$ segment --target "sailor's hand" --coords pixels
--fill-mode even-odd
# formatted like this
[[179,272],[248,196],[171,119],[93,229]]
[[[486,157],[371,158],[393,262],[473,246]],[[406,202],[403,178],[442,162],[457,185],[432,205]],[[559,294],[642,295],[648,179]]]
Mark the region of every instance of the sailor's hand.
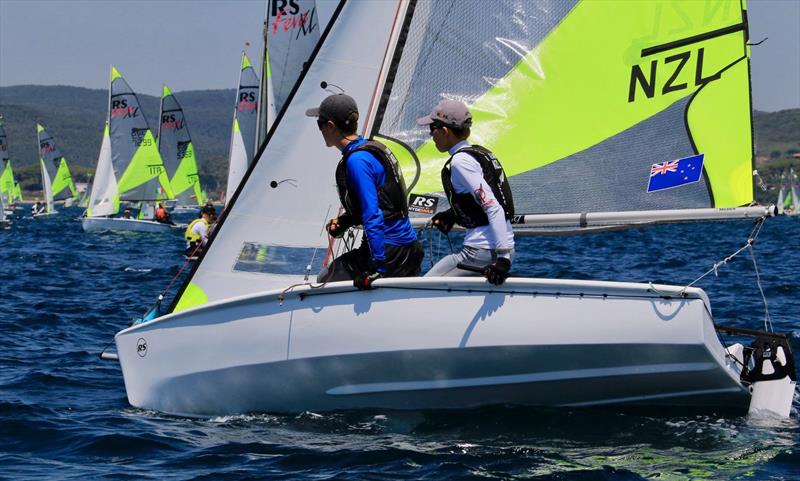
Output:
[[353,226],[352,218],[346,213],[336,218],[330,219],[326,227],[327,232],[334,238],[341,238],[349,228]]
[[455,224],[456,218],[455,214],[452,208],[445,211],[440,212],[434,215],[431,219],[431,224],[444,234],[448,234]]
[[381,278],[384,276],[379,272],[364,272],[353,279],[354,286],[361,290],[368,290],[372,289],[372,283],[376,280]]
[[347,228],[340,224],[338,218],[334,218],[329,220],[327,224],[326,229],[328,233],[331,237],[337,238],[341,238],[344,234],[346,232]]
[[484,271],[484,275],[491,284],[498,285],[503,284],[509,275],[511,264],[510,260],[500,256],[495,262],[487,266]]

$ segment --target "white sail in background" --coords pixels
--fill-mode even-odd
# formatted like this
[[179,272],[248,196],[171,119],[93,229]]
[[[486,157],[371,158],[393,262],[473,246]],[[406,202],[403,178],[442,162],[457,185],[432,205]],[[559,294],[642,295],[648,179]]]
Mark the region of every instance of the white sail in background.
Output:
[[228,180],[226,190],[226,199],[230,199],[236,190],[253,159],[255,151],[259,96],[259,79],[246,53],[242,51],[242,58],[233,121],[233,125],[230,148]]
[[102,217],[115,214],[119,208],[119,199],[117,185],[117,181],[112,164],[111,151],[111,145],[108,125],[106,122],[95,174],[93,181],[87,213],[87,216],[94,217]]
[[53,196],[52,186],[51,182],[50,177],[47,171],[44,160],[40,160],[41,173],[43,189],[43,194],[46,208],[45,212],[50,213],[54,211]]
[[239,125],[238,120],[234,118],[234,125],[231,140],[229,162],[228,179],[226,187],[226,205],[231,197],[235,191],[248,168],[248,163],[247,150],[245,144]]
[[290,93],[301,74],[308,64],[309,57],[319,40],[321,31],[325,29],[330,19],[331,9],[325,7],[321,10],[317,8],[317,0],[297,0],[287,3],[277,0],[268,0],[265,14],[261,81],[261,97],[258,128],[257,148],[265,140],[267,132],[275,120],[276,116],[282,109]]

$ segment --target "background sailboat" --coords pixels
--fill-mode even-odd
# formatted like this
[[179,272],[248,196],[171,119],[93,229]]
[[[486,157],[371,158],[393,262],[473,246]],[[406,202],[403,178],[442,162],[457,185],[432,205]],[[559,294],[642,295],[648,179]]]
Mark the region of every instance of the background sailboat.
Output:
[[199,177],[194,148],[184,113],[174,94],[164,85],[161,99],[160,122],[158,137],[158,149],[165,166],[176,201],[175,210],[187,210],[206,203]]
[[6,229],[10,227],[11,222],[6,213],[5,204],[4,199],[3,201],[3,196],[0,196],[0,229]]
[[794,216],[800,214],[800,198],[798,200],[797,177],[793,169],[789,170],[788,177],[786,171],[782,172],[780,180],[780,187],[777,202],[778,213],[783,215]]
[[48,134],[42,124],[37,124],[37,136],[39,147],[39,155],[42,172],[43,193],[47,208],[45,213],[55,213],[52,208],[53,202],[62,200],[75,199],[77,194],[66,159],[56,146],[54,138]]
[[[329,95],[320,85],[337,85],[355,98],[363,113],[361,129],[401,151],[418,193],[442,190],[435,182],[445,157],[426,153],[430,136],[413,123],[442,97],[468,100],[476,117],[475,140],[500,153],[524,215],[557,215],[584,208],[589,212],[607,212],[604,222],[624,223],[696,218],[702,214],[764,218],[772,213],[765,207],[738,209],[752,201],[752,155],[745,12],[734,8],[706,15],[703,3],[683,3],[679,13],[666,2],[565,2],[543,12],[536,3],[492,2],[493,21],[487,22],[484,3],[421,1],[340,3],[306,70],[242,185],[230,201],[211,242],[165,316],[119,331],[115,341],[131,405],[185,415],[357,408],[459,408],[508,403],[546,406],[660,405],[747,409],[762,383],[741,369],[748,358],[763,359],[758,347],[722,346],[705,292],[695,287],[580,280],[511,278],[500,289],[479,278],[419,278],[379,280],[374,291],[357,292],[348,281],[318,286],[307,281],[331,254],[323,225],[340,207],[333,186],[335,156],[322,145],[316,126],[303,113]],[[784,355],[783,364],[769,356],[771,366],[783,375],[773,410],[787,416],[795,384],[785,361],[792,358],[785,336],[758,333]],[[687,80],[681,89],[656,88],[656,68],[679,53],[702,67],[683,74]],[[640,219],[607,214],[627,210]],[[657,210],[681,211],[654,218]]]
[[263,48],[260,90],[261,97],[258,107],[258,131],[256,149],[265,141],[268,132],[285,103],[297,80],[308,65],[309,58],[330,18],[327,14],[320,15],[316,5],[316,0],[297,0],[291,5],[282,6],[277,2],[267,2],[263,33]]
[[229,167],[226,194],[226,200],[235,192],[245,173],[253,159],[255,149],[259,93],[259,79],[245,52],[242,52],[242,59],[233,120],[233,125],[229,155]]
[[105,129],[90,199],[90,205],[82,221],[83,229],[88,232],[107,230],[125,230],[152,232],[170,231],[170,225],[147,220],[111,217],[119,212],[121,201],[135,202],[144,201],[154,201],[174,198],[172,190],[154,138],[135,94],[116,68],[112,66],[110,80],[108,121]]
[[22,201],[21,189],[19,185],[15,180],[11,161],[9,157],[7,136],[3,125],[2,116],[0,116],[0,164],[3,169],[0,175],[0,196],[5,196],[6,205],[6,209],[13,211],[13,205],[15,201]]

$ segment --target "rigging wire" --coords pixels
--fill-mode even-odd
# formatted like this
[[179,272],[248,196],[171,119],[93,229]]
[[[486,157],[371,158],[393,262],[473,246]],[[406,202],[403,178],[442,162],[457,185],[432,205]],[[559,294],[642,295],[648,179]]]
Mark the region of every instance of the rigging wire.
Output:
[[718,278],[718,269],[733,261],[735,257],[745,251],[749,251],[755,271],[757,285],[764,304],[765,316],[764,320],[765,330],[772,333],[772,325],[766,295],[765,295],[755,255],[754,246],[756,240],[760,233],[766,219],[766,215],[754,220],[754,225],[744,246],[739,249],[719,262],[715,262],[711,268],[693,281],[685,286],[681,292],[681,295],[685,295],[686,289],[693,286],[702,279],[712,273]]

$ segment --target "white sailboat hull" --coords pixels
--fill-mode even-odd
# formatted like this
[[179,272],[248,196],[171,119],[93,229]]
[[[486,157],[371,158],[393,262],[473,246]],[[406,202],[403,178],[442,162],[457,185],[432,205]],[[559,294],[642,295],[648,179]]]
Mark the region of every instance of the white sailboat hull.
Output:
[[194,205],[177,205],[172,209],[172,213],[194,213],[199,212],[200,208],[200,206]]
[[59,212],[54,210],[49,212],[45,212],[34,214],[31,216],[34,218],[45,217],[53,215],[57,215]]
[[[580,406],[631,404],[747,408],[750,394],[739,382],[739,371],[728,361],[714,329],[706,296],[700,289],[689,289],[687,298],[666,299],[648,290],[648,285],[589,281],[511,279],[498,290],[480,278],[411,278],[378,280],[380,288],[366,292],[355,291],[349,283],[333,283],[321,289],[300,288],[278,301],[279,290],[245,296],[174,314],[120,331],[115,337],[129,402],[137,407],[184,415],[215,415],[251,412],[286,412],[363,408],[418,409],[468,408],[485,405]],[[657,285],[661,291],[678,288]]]
[[94,217],[84,217],[82,220],[82,227],[85,232],[120,231],[148,232],[153,233],[160,233],[172,231],[173,226],[166,224],[148,220],[116,218]]

